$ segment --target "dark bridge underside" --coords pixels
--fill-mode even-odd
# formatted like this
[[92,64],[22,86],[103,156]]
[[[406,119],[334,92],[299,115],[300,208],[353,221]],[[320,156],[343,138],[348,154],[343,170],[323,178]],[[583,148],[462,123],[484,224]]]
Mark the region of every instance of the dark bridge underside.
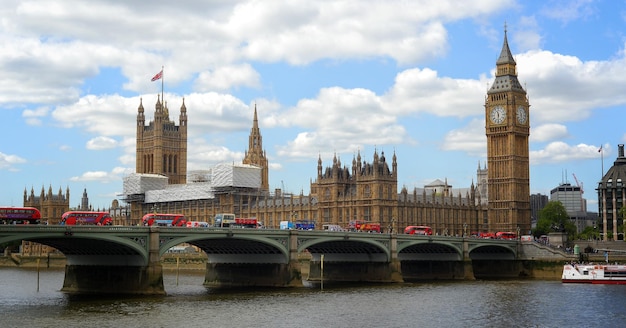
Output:
[[405,248],[398,253],[398,258],[401,261],[459,261],[463,258],[456,249],[447,245],[435,243],[423,243],[421,244],[413,245]]
[[510,250],[504,247],[488,245],[489,246],[482,246],[477,248],[470,252],[469,257],[473,260],[515,260],[515,254]]
[[287,255],[282,253],[279,249],[268,244],[252,240],[229,238],[223,238],[221,239],[214,239],[196,240],[189,243],[202,249],[207,255],[209,263],[288,263],[288,259]]
[[324,255],[324,261],[360,262],[388,262],[387,254],[380,248],[368,243],[356,241],[342,241],[329,241],[316,244],[309,246],[307,249],[312,256],[312,261],[317,261],[321,260],[321,255]]
[[55,248],[67,256],[68,255],[140,255],[137,251],[124,245],[107,241],[95,239],[72,238],[62,239],[55,238],[53,239],[37,239],[33,241],[50,246]]
[[66,256],[68,265],[123,266],[143,266],[147,264],[146,259],[134,249],[121,244],[103,240],[73,237],[71,238],[51,238],[33,239],[32,241],[53,247],[60,251]]

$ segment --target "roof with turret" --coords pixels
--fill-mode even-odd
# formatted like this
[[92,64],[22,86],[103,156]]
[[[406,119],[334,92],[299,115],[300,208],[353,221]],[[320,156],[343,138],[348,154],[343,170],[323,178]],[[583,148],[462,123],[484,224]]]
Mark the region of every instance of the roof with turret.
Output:
[[622,188],[626,187],[623,183],[626,183],[626,158],[624,152],[624,145],[620,144],[618,147],[618,156],[615,161],[613,165],[602,178],[599,187],[600,190],[603,185],[608,188],[610,183],[616,183],[611,186],[616,187],[618,182],[622,182]]

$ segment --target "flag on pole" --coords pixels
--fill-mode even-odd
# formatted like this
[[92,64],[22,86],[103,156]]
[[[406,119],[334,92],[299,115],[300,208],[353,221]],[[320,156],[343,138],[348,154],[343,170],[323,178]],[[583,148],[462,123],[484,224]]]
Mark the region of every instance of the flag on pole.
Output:
[[602,144],[598,150],[598,152],[601,152],[602,150]]
[[154,76],[151,80],[153,82],[162,78],[163,72],[163,70],[162,70]]

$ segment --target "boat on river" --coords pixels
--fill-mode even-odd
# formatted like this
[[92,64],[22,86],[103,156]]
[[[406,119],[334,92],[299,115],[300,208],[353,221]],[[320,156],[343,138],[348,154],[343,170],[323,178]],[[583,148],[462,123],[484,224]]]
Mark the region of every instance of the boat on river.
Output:
[[565,264],[563,269],[562,278],[562,283],[579,283],[602,284],[626,284],[626,265],[593,264]]

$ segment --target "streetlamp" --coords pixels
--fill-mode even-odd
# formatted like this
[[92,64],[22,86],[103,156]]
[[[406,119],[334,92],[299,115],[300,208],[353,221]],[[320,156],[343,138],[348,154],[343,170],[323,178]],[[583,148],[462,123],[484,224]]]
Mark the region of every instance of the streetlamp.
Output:
[[466,237],[467,235],[467,228],[468,226],[466,222],[464,223],[463,224],[463,237]]
[[130,204],[127,203],[125,207],[126,225],[129,226],[131,225],[130,218],[131,217],[130,212]]

